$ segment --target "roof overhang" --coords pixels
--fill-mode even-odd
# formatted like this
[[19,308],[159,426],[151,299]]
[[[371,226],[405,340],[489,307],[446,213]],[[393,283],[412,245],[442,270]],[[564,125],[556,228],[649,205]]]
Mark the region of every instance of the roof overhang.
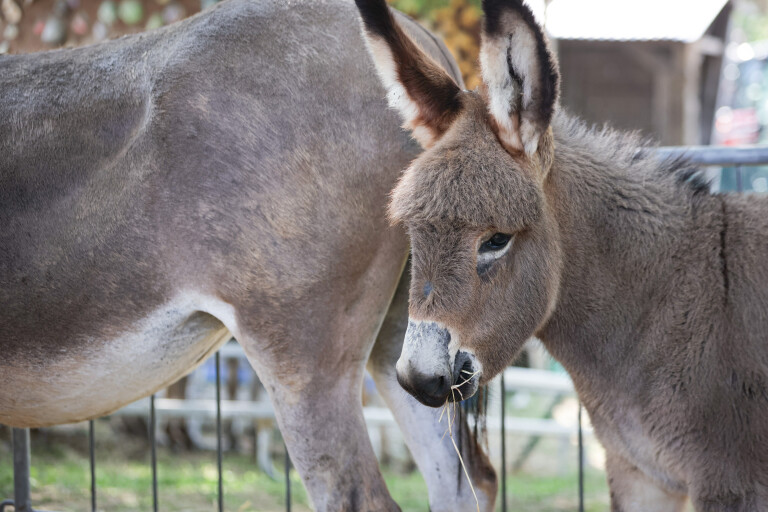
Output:
[[[546,29],[551,36],[557,39],[572,39],[626,41],[646,41],[661,40],[694,43],[702,37],[729,0],[552,0],[546,9]],[[531,5],[538,14],[542,13],[540,1],[532,0]]]

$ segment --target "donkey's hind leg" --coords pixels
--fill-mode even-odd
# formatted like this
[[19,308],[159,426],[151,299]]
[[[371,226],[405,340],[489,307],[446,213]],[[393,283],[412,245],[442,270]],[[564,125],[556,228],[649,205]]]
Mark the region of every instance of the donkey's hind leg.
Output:
[[[244,334],[244,349],[270,396],[278,424],[293,463],[301,476],[312,501],[313,509],[322,512],[375,510],[390,511],[399,509],[389,495],[382,477],[367,432],[362,412],[361,398],[363,362],[328,361],[336,355],[341,356],[322,339],[316,339],[300,348],[296,346],[298,339],[307,339],[310,333],[287,329],[285,340],[272,339],[267,343]],[[265,345],[283,346],[275,350],[264,350]],[[316,349],[325,345],[325,352]]]
[[[395,373],[395,364],[400,354],[407,324],[409,272],[405,272],[381,328],[367,367],[376,382],[377,388],[391,410],[402,431],[406,442],[428,486],[430,511],[435,512],[451,512],[461,510],[476,510],[476,503],[472,491],[467,483],[452,441],[445,433],[448,426],[446,414],[440,421],[441,411],[422,405],[398,384]],[[455,444],[461,449],[462,457],[472,480],[481,510],[493,511],[497,487],[496,475],[486,456],[478,446],[467,425],[466,418],[462,415],[453,427]]]
[[383,250],[353,282],[340,283],[331,281],[316,284],[311,292],[279,301],[265,300],[251,306],[242,305],[238,310],[239,333],[234,333],[271,397],[278,423],[293,463],[299,472],[317,511],[391,511],[400,509],[388,493],[369,439],[362,411],[362,384],[365,366],[378,329],[385,314],[402,268],[402,244],[388,252]]

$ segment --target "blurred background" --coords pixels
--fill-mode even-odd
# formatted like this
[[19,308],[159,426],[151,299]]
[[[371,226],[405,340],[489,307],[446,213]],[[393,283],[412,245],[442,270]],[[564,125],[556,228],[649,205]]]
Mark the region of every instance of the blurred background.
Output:
[[[562,107],[592,123],[639,131],[666,146],[766,144],[768,133],[768,0],[527,0],[553,41],[562,68]],[[577,509],[576,401],[568,377],[534,339],[506,375],[504,401],[508,509],[544,512]],[[225,417],[224,487],[227,511],[285,511],[284,450],[267,397],[239,348],[233,343],[222,348],[223,393],[228,402]],[[0,0],[0,55],[84,45],[173,23],[211,6],[217,0]],[[213,510],[216,499],[216,466],[214,428],[214,368],[212,360],[158,395],[160,510]],[[99,510],[151,510],[147,401],[141,401],[95,423]],[[86,423],[33,431],[32,497],[36,507],[52,510],[85,510],[89,508],[88,427]],[[481,17],[480,0],[394,0],[390,3],[441,35],[459,63],[467,89],[479,85],[478,57]],[[363,397],[370,434],[393,496],[405,511],[427,511],[426,489],[391,418],[368,378]],[[607,510],[609,502],[602,451],[585,424],[586,510]],[[493,463],[501,469],[501,382],[489,385],[486,419],[480,423]],[[13,486],[9,429],[0,425],[0,500],[12,496]],[[768,192],[768,167],[750,167],[744,170],[744,188],[754,193]],[[714,191],[736,190],[735,179],[730,169],[710,171]],[[306,496],[295,472],[291,473],[293,510],[308,510]]]

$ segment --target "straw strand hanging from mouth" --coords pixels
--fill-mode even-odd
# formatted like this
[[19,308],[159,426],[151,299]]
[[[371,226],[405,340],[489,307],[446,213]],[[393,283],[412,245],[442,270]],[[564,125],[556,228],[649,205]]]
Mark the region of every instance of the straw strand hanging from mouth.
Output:
[[[472,373],[466,370],[461,370],[461,372],[470,375],[463,381],[451,386],[451,400],[446,399],[438,421],[442,421],[443,416],[447,417],[448,426],[441,439],[448,435],[457,454],[462,468],[474,497],[476,504],[477,512],[480,512],[479,502],[471,479],[468,472],[462,456],[453,436],[453,423],[455,423],[457,402],[455,400],[455,392],[458,392],[463,401],[464,397],[459,388],[471,380],[478,372]],[[448,412],[449,404],[453,404],[453,413]]]

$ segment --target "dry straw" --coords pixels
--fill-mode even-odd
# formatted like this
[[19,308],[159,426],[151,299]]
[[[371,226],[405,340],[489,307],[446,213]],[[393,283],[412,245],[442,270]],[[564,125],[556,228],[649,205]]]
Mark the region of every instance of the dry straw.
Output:
[[[458,393],[462,401],[464,398],[459,388],[471,380],[478,372],[472,373],[466,370],[461,370],[461,373],[470,375],[465,380],[457,384],[451,385],[451,401],[447,398],[438,421],[442,421],[443,416],[447,417],[448,426],[443,436],[448,435],[457,454],[462,468],[474,497],[476,504],[477,512],[480,512],[479,502],[471,479],[468,472],[462,456],[453,436],[453,424],[455,423],[457,403],[455,399],[455,393]],[[452,411],[446,415],[449,409],[452,403]]]

